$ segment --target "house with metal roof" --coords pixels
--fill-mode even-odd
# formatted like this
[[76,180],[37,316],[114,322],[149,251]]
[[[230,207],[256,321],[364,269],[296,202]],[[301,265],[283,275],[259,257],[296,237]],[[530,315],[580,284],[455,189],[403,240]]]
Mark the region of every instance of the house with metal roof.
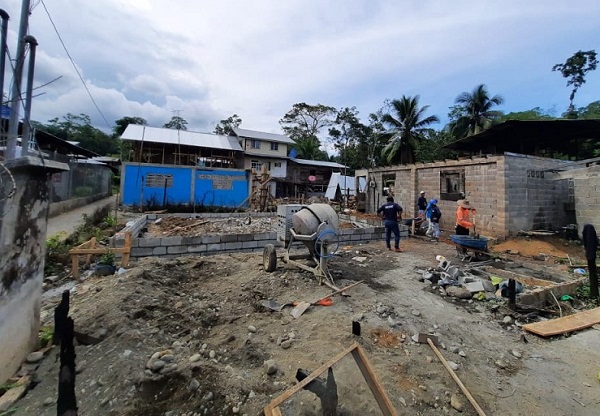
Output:
[[244,152],[236,137],[130,124],[120,137],[123,141],[131,143],[131,161],[123,163],[121,179],[122,204],[127,205],[161,207],[171,205],[215,206],[232,207],[242,206],[248,198],[249,190],[248,172],[244,168]]
[[283,196],[282,191],[282,185],[277,185],[284,182],[287,174],[289,157],[288,156],[290,148],[295,142],[285,135],[270,133],[238,128],[234,128],[233,131],[244,152],[244,158],[243,165],[244,169],[250,170],[254,169],[259,173],[264,165],[273,180],[269,187],[270,195],[277,196]]
[[129,124],[121,136],[122,140],[131,143],[132,147],[131,162],[167,164],[206,167],[242,168],[243,150],[235,137],[165,128],[159,128],[133,124]]
[[345,173],[347,166],[335,162],[327,161],[308,160],[304,159],[289,158],[288,171],[283,185],[285,196],[299,198],[303,196],[307,197],[318,196],[325,196],[329,184],[333,173]]

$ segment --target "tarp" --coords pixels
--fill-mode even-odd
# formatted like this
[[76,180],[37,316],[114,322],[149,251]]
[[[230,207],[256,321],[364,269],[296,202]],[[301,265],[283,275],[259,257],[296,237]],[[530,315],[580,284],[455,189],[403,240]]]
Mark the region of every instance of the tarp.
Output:
[[337,189],[340,189],[340,192],[344,195],[349,195],[354,196],[356,193],[355,187],[355,183],[356,179],[352,176],[345,176],[340,173],[333,172],[331,177],[325,195],[329,200],[335,199]]

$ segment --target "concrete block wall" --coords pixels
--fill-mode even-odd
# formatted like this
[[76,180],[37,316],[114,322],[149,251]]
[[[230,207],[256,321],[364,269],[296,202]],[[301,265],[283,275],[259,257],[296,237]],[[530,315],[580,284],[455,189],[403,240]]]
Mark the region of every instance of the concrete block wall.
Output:
[[[509,153],[502,155],[465,158],[422,164],[407,165],[370,169],[368,180],[375,179],[377,187],[368,189],[367,212],[375,212],[379,206],[385,202],[385,197],[381,195],[382,187],[382,176],[392,174],[396,174],[396,198],[405,209],[405,218],[409,218],[416,209],[415,203],[420,190],[424,190],[428,199],[435,198],[439,200],[438,206],[442,212],[441,227],[444,231],[453,232],[457,206],[456,201],[446,201],[439,198],[441,187],[440,181],[441,173],[448,171],[464,171],[466,196],[477,210],[477,227],[479,232],[495,237],[504,237],[521,230],[529,230],[542,228],[557,229],[575,221],[574,215],[565,210],[565,203],[568,202],[569,181],[557,174],[557,170],[572,169],[573,162]],[[594,214],[591,207],[598,203],[594,199],[596,189],[600,190],[600,177],[588,187],[583,179],[575,184],[576,204],[584,199],[591,202],[577,208],[577,216],[585,221],[599,220]]]
[[546,288],[537,288],[529,292],[517,295],[517,303],[520,305],[535,308],[543,308],[548,305],[552,305],[556,303],[555,298],[557,299],[564,295],[572,295],[576,292],[577,288],[583,284],[588,278],[583,278],[576,281],[554,285]]
[[[140,231],[145,228],[148,221],[154,221],[159,217],[169,214],[146,214],[133,221],[124,229],[113,237],[110,245],[121,248],[124,244],[125,231],[131,231],[132,237],[131,259],[153,256],[162,257],[174,257],[186,255],[200,254],[205,255],[232,252],[261,252],[267,244],[272,244],[278,247],[283,247],[283,243],[279,241],[276,230],[262,233],[248,234],[231,234],[209,235],[191,237],[179,236],[139,238]],[[341,219],[365,223],[365,228],[339,229],[338,234],[340,244],[354,244],[372,241],[385,241],[385,229],[379,220],[365,220],[340,214]],[[249,214],[243,213],[237,213],[237,215],[221,214],[210,214],[213,218],[237,216],[243,218]],[[408,227],[401,225],[401,238],[407,238],[409,233]],[[255,213],[262,217],[268,217],[273,215],[269,213]],[[191,214],[174,214],[176,216],[186,218]],[[205,213],[201,218],[210,218]]]
[[369,188],[367,212],[375,212],[379,206],[385,202],[385,196],[381,196],[381,183],[383,175],[396,174],[396,199],[404,208],[404,218],[411,218],[417,214],[416,201],[421,190],[425,190],[427,199],[436,198],[442,214],[440,228],[448,233],[454,233],[455,215],[457,207],[456,201],[444,200],[440,199],[441,185],[441,172],[464,170],[465,176],[465,192],[468,198],[477,209],[477,225],[479,231],[492,236],[502,236],[506,233],[504,212],[505,202],[504,156],[484,156],[472,158],[463,158],[456,160],[449,160],[430,163],[387,167],[369,170],[369,179],[374,178],[378,186],[374,189]]
[[576,222],[578,226],[578,231],[580,238],[584,224],[592,224],[600,234],[600,210],[597,208],[600,207],[600,166],[594,165],[588,167],[584,167],[565,172],[564,176],[567,181],[571,180],[573,185],[575,208]]
[[515,233],[520,230],[549,229],[558,229],[574,220],[565,209],[565,204],[568,200],[568,181],[557,175],[555,171],[569,166],[572,162],[523,155],[507,154],[505,175],[508,186],[506,190],[508,204],[506,208],[506,227],[510,233]]
[[234,234],[208,235],[193,237],[174,236],[170,237],[148,238],[136,238],[132,239],[131,258],[134,259],[153,256],[158,257],[174,257],[199,254],[206,255],[233,252],[245,252],[262,251],[267,244],[273,244],[276,246],[283,246],[277,240],[277,232],[269,232],[254,234]]

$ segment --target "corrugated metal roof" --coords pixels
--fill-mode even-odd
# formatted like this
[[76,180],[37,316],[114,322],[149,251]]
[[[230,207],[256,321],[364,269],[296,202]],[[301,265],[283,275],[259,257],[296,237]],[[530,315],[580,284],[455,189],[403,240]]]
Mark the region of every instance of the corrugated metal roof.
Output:
[[290,158],[290,160],[296,163],[305,165],[318,166],[326,167],[339,168],[345,168],[346,166],[335,162],[310,160],[300,159]]
[[176,144],[199,147],[239,151],[243,151],[236,137],[220,135],[164,128],[157,128],[133,124],[129,124],[121,136],[121,140],[139,141],[170,144]]
[[264,140],[269,141],[286,143],[291,144],[296,143],[291,139],[285,135],[269,133],[250,130],[237,128],[233,128],[234,133],[238,136],[241,137]]

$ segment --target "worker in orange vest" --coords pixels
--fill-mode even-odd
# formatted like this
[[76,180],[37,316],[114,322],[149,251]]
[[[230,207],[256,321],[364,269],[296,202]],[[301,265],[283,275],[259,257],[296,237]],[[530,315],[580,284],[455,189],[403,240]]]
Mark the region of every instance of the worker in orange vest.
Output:
[[469,235],[469,228],[474,228],[474,224],[470,219],[470,212],[473,216],[476,214],[476,210],[470,206],[470,201],[466,199],[462,199],[457,201],[458,208],[456,212],[456,228],[455,230],[457,235]]

